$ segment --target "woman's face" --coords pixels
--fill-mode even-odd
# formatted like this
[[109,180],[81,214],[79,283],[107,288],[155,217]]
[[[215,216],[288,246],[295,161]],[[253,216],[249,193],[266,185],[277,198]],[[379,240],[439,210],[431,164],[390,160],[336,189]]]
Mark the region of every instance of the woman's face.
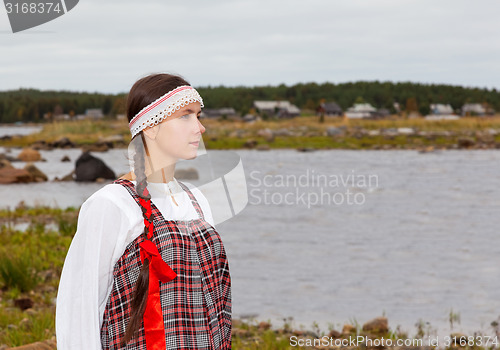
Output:
[[182,159],[192,159],[196,157],[202,134],[205,130],[205,128],[198,119],[201,113],[201,106],[199,102],[194,102],[181,108],[166,119],[156,126],[157,130],[155,139],[157,147],[163,156],[171,157],[175,160]]

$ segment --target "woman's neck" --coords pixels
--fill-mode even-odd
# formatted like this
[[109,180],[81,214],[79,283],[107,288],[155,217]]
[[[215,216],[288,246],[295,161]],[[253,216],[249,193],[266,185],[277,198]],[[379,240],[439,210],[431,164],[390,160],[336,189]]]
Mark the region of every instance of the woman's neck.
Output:
[[155,172],[147,177],[147,181],[149,182],[158,183],[167,183],[173,180],[174,176],[175,168],[175,164],[174,166],[168,167],[163,168],[158,171]]

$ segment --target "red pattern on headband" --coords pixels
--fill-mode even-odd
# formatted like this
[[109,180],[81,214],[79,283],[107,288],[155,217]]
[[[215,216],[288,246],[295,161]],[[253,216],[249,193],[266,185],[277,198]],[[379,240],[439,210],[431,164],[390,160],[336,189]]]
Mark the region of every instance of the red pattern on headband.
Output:
[[159,105],[172,96],[176,93],[187,89],[194,89],[190,86],[182,86],[184,87],[179,87],[169,92],[155,101],[144,109],[139,112],[129,123],[129,126],[132,126],[138,119],[151,110]]

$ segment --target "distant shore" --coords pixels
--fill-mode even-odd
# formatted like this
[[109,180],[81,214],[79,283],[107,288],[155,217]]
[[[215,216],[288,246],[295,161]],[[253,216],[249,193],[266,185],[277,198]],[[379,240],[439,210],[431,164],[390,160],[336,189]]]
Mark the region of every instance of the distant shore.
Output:
[[[348,119],[337,117],[326,117],[322,123],[317,116],[302,116],[291,119],[271,121],[259,121],[247,123],[241,121],[201,119],[206,128],[203,138],[206,149],[255,149],[259,150],[280,149],[296,149],[300,151],[310,151],[322,149],[380,150],[397,149],[410,149],[425,152],[449,149],[500,149],[500,114],[492,117],[465,117],[458,120],[426,120],[422,118],[405,119],[394,116],[388,119],[374,120]],[[83,120],[81,121],[60,121],[43,124],[22,124],[26,126],[44,126],[40,132],[27,135],[11,135],[0,137],[0,145],[7,147],[32,147],[36,149],[49,149],[55,147],[81,147],[96,151],[104,151],[110,148],[119,148],[126,147],[131,139],[127,121],[105,120],[94,121]],[[65,142],[59,142],[63,137]]]

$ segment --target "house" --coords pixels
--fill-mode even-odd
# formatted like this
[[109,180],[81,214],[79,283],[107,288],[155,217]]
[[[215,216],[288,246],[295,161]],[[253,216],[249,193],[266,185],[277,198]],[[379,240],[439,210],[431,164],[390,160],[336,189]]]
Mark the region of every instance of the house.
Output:
[[104,115],[102,109],[98,108],[93,108],[95,109],[87,109],[85,112],[85,117],[90,119],[94,119],[94,120],[103,118]]
[[430,104],[430,114],[437,115],[452,115],[454,112],[452,106],[448,104]]
[[492,115],[496,112],[486,104],[474,103],[467,103],[462,106],[461,111],[462,116],[477,116]]
[[348,108],[345,114],[347,118],[352,119],[370,118],[374,118],[378,116],[377,109],[370,104],[368,103],[357,103],[352,107]]
[[266,114],[270,116],[275,116],[279,118],[288,118],[295,117],[300,115],[300,109],[296,106],[292,104],[288,101],[254,101],[253,106],[262,114]]
[[327,103],[321,103],[316,110],[318,115],[321,115],[323,112],[325,116],[341,116],[343,115],[343,111],[341,107],[338,104],[334,102],[329,102]]
[[211,109],[205,108],[202,110],[201,117],[204,118],[215,119],[220,118],[235,119],[239,119],[240,115],[236,112],[234,108],[230,107],[225,107],[223,108],[215,108]]
[[452,106],[448,104],[430,104],[430,114],[425,117],[425,119],[432,120],[452,120],[459,119],[459,116],[455,114],[454,113]]

